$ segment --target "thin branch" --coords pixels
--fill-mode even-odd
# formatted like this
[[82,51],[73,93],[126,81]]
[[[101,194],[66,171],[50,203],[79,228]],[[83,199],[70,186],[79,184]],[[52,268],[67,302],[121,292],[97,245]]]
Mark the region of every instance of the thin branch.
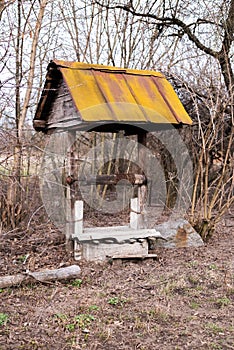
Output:
[[134,16],[144,18],[148,18],[156,20],[158,22],[157,25],[162,25],[171,26],[175,25],[182,29],[184,34],[187,34],[188,38],[200,49],[204,52],[212,56],[213,57],[218,58],[219,52],[211,49],[203,44],[198,38],[191,30],[189,25],[185,23],[181,20],[175,17],[162,17],[148,12],[148,13],[137,12],[136,10],[131,7],[120,5],[111,6],[100,3],[102,2],[97,1],[96,2],[99,6],[104,7],[107,9],[122,9],[127,12],[131,13]]

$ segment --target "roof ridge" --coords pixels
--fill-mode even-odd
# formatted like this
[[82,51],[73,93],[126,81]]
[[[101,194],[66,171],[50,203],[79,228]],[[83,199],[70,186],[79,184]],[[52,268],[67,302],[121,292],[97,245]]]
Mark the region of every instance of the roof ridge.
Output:
[[80,62],[71,61],[55,60],[51,60],[50,65],[56,64],[55,65],[62,68],[66,68],[74,70],[91,70],[100,71],[108,73],[117,73],[115,74],[122,73],[136,75],[153,76],[157,76],[157,77],[166,79],[165,75],[162,73],[157,71],[149,70],[145,70],[133,69],[111,66],[96,64],[92,64]]

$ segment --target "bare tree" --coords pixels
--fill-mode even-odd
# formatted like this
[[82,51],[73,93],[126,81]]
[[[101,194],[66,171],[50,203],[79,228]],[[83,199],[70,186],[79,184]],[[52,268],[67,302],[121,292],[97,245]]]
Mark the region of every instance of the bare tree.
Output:
[[[10,30],[10,34],[6,41],[5,63],[3,67],[5,74],[8,78],[4,82],[4,88],[9,90],[13,98],[14,104],[7,107],[15,124],[15,141],[13,147],[13,153],[14,159],[10,173],[8,187],[5,202],[5,217],[8,216],[8,223],[14,228],[16,224],[20,220],[22,207],[22,192],[21,181],[22,169],[23,133],[27,114],[30,107],[32,93],[35,76],[38,43],[44,15],[47,4],[47,0],[42,0],[39,5],[34,1],[26,5],[20,0],[9,2],[4,12],[4,18],[5,24],[9,25]],[[10,81],[15,91],[14,96],[7,85]],[[2,117],[6,120],[7,114]],[[28,37],[28,41],[24,40]],[[9,61],[6,60],[8,56]]]
[[171,37],[182,40],[186,37],[200,50],[207,55],[211,56],[218,61],[222,72],[226,87],[229,92],[233,92],[234,78],[231,62],[232,48],[234,28],[234,0],[224,1],[218,1],[214,4],[209,1],[205,1],[197,7],[192,3],[178,0],[173,1],[168,1],[162,0],[158,2],[147,0],[142,3],[134,0],[121,5],[121,4],[114,2],[105,1],[95,1],[101,8],[106,7],[107,11],[119,9],[121,11],[123,10],[132,15],[139,21],[148,21],[148,23],[153,23],[158,32],[158,36]]
[[158,36],[158,31],[153,29],[151,25],[143,21],[136,22],[135,17],[122,9],[112,10],[100,8],[98,4],[84,0],[77,2],[73,0],[69,1],[58,2],[59,11],[56,15],[57,19],[67,36],[66,44],[63,47],[63,57],[69,60],[74,59],[92,63],[109,64],[116,66],[139,68],[145,69],[154,65],[154,55],[158,48],[159,44],[157,40]]

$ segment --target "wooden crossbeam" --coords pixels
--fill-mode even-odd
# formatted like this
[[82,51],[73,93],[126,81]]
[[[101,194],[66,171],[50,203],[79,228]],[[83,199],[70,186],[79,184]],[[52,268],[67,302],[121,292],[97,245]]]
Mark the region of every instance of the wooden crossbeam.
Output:
[[128,181],[130,184],[135,185],[139,185],[139,186],[148,184],[147,183],[147,179],[145,175],[141,174],[114,174],[110,175],[102,174],[104,175],[88,176],[84,176],[77,179],[75,179],[71,176],[68,176],[66,180],[67,184],[70,185],[77,181],[82,183],[82,185],[90,185],[101,184],[99,185],[107,184],[112,185],[110,184],[116,185],[119,181],[124,180]]

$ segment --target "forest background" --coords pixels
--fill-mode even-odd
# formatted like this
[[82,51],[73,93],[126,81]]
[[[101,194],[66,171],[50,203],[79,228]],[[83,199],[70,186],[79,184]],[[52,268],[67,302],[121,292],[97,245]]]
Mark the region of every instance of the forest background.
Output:
[[225,212],[230,210],[234,200],[233,189],[233,142],[234,120],[233,110],[234,82],[233,64],[234,0],[208,0],[186,1],[175,0],[143,1],[134,0],[129,2],[72,0],[66,1],[35,0],[31,1],[1,1],[0,10],[1,63],[0,118],[1,127],[0,154],[0,204],[1,230],[5,231],[25,228],[34,223],[48,222],[48,218],[43,210],[39,192],[37,175],[46,139],[46,135],[36,134],[32,127],[32,121],[42,90],[47,66],[52,58],[117,66],[138,69],[156,70],[165,74],[172,84],[193,121],[193,126],[184,128],[181,134],[190,151],[194,166],[194,187],[188,216],[191,223],[205,239],[211,235],[217,223]]

